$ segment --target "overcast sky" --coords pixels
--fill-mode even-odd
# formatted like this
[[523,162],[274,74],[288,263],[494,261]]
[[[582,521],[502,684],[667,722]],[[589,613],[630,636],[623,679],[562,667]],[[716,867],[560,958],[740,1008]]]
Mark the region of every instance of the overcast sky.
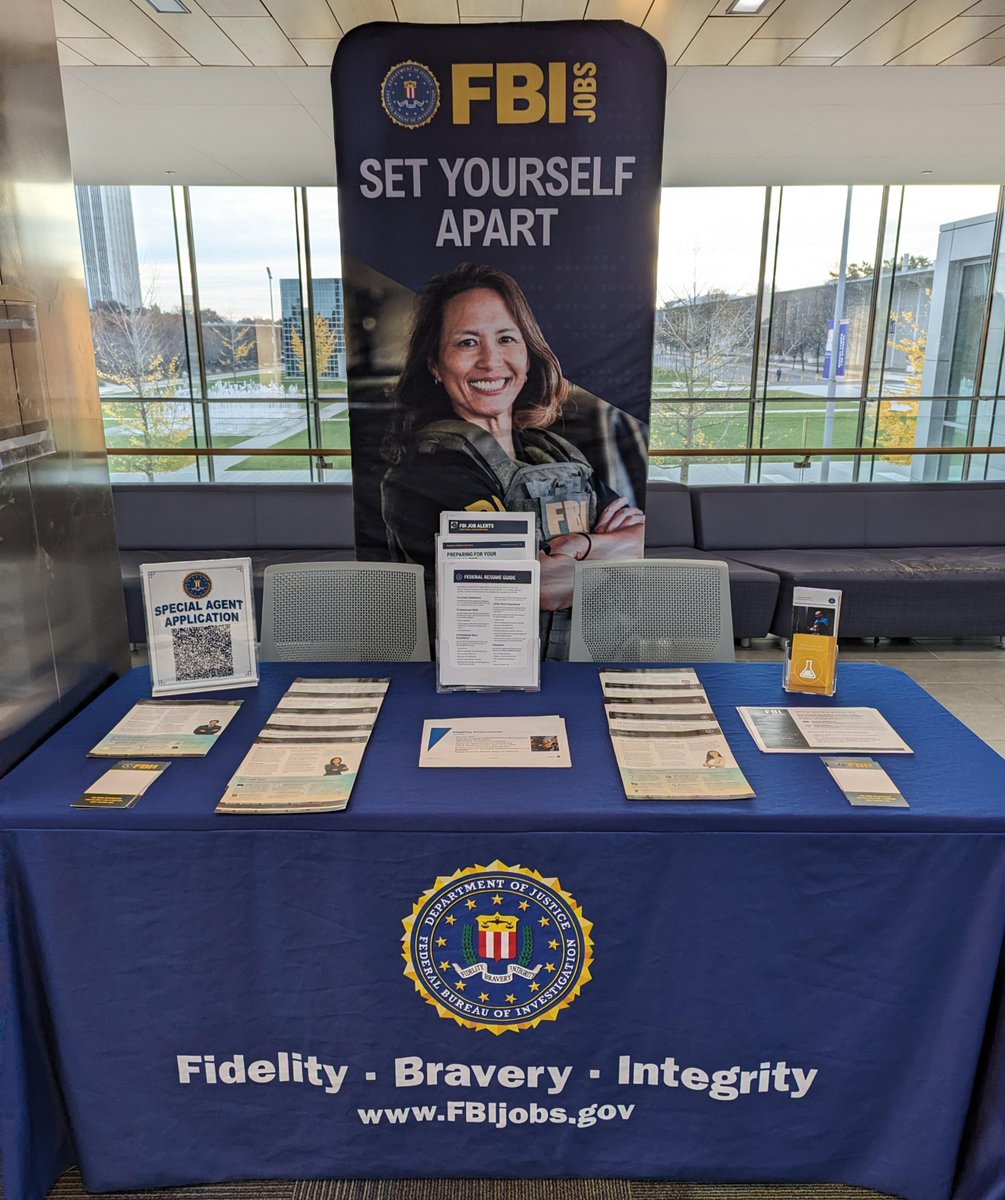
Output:
[[[271,308],[267,267],[273,274],[272,304],[277,319],[280,314],[279,279],[298,275],[293,188],[194,188],[190,188],[201,304],[231,318],[250,316],[268,317]],[[659,298],[663,300],[718,288],[734,294],[753,293],[758,280],[764,188],[664,188],[660,216],[660,248],[657,269]],[[823,282],[837,269],[840,259],[847,189],[842,186],[784,188],[777,286],[786,289]],[[998,185],[928,186],[906,188],[898,251],[935,258],[940,224],[995,211]],[[133,187],[135,225],[144,291],[168,310],[179,308],[178,273],[169,188]],[[308,193],[313,272],[318,279],[341,275],[335,188],[309,188]],[[873,261],[882,188],[860,186],[853,188],[848,262]]]

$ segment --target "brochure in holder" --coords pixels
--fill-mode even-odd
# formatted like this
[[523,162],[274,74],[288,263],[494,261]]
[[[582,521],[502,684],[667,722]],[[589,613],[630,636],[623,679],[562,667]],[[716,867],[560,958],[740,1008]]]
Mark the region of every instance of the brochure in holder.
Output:
[[787,648],[784,666],[783,687],[790,692],[832,696],[836,691],[838,631],[842,594],[840,590],[803,587],[794,587],[793,593],[791,637]]
[[460,690],[540,690],[540,572],[536,554],[536,532],[534,514],[447,512],[441,514],[436,560],[437,620],[437,691]]
[[143,565],[140,568],[151,666],[152,694],[156,696],[254,686],[259,680],[250,557]]

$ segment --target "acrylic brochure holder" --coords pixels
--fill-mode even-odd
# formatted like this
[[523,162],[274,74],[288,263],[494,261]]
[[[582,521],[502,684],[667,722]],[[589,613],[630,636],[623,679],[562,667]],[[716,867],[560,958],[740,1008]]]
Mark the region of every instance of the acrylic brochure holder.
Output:
[[518,690],[535,691],[540,689],[540,569],[536,554],[536,531],[532,515],[521,513],[457,513],[443,512],[436,547],[436,622],[437,690],[441,692]]
[[783,680],[785,691],[830,696],[836,693],[837,672],[838,630],[842,595],[840,590],[796,587],[793,592],[791,635],[786,651]]

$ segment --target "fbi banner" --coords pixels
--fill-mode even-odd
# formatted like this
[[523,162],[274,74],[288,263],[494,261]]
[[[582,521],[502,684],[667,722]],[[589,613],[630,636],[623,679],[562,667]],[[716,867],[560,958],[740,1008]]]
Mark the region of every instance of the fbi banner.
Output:
[[358,557],[432,564],[440,511],[534,511],[543,557],[543,606],[557,614],[571,603],[571,561],[586,557],[635,557],[642,553],[658,217],[666,69],[659,43],[635,27],[615,21],[457,25],[370,24],[353,30],[340,44],[332,70],[346,318],[350,416]]

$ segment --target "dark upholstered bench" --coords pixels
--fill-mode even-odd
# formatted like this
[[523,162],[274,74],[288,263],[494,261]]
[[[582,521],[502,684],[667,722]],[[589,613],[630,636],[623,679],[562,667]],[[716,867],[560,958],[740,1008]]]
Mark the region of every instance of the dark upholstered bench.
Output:
[[707,552],[777,574],[781,581],[771,632],[788,636],[793,588],[800,585],[842,589],[841,634],[852,637],[955,637],[1005,634],[1005,483],[881,484],[826,484],[691,487],[696,544]]
[[729,568],[730,595],[734,637],[744,639],[763,636],[768,633],[776,606],[779,588],[778,576],[767,570],[697,547],[695,543],[692,509],[691,491],[686,485],[660,481],[650,483],[647,490],[646,513],[646,556],[662,558],[724,558]]
[[[146,641],[139,564],[204,558],[248,556],[252,557],[257,610],[260,614],[263,573],[267,565],[284,562],[350,560],[354,557],[352,489],[343,484],[241,485],[192,483],[156,485],[138,484],[113,485],[113,494],[130,641]],[[647,555],[653,557],[722,557],[695,547],[689,489],[679,484],[660,482],[649,485],[647,504]],[[746,638],[765,635],[770,624],[778,592],[778,576],[739,561],[729,561],[734,636]]]
[[113,498],[130,642],[146,642],[139,564],[207,558],[252,557],[256,611],[260,618],[264,569],[271,564],[302,561],[334,561],[354,559],[352,488],[337,484],[252,485],[242,484],[130,484],[113,486]]

